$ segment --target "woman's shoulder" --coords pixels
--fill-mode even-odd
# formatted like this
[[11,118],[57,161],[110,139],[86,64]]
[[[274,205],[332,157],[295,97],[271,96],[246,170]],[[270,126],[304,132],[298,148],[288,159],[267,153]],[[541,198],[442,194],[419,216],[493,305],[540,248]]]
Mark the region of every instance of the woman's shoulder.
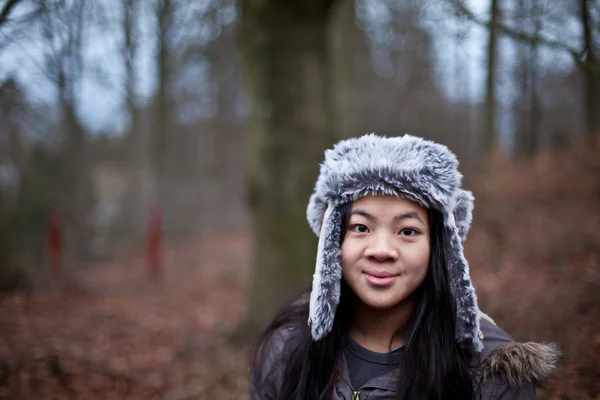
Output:
[[302,295],[295,301],[291,305],[287,310],[280,314],[279,318],[276,318],[275,327],[269,330],[267,335],[263,339],[262,347],[270,352],[279,353],[291,350],[297,346],[308,333],[308,303],[306,295]]
[[292,350],[300,344],[302,337],[304,333],[299,321],[291,321],[280,326],[273,330],[264,340],[262,344],[262,348],[263,352],[270,354],[273,356],[281,355]]
[[255,367],[261,368],[266,376],[273,367],[285,364],[286,358],[304,342],[306,342],[306,337],[309,333],[307,323],[308,311],[302,310],[305,306],[303,301],[296,301],[287,312],[283,313],[272,325],[263,336],[259,348]]
[[251,399],[269,399],[276,398],[283,383],[285,372],[289,359],[293,352],[297,351],[304,341],[305,342],[308,331],[302,324],[297,314],[291,316],[291,319],[289,314],[283,321],[277,321],[277,324],[268,329],[262,339],[255,357],[250,385]]
[[479,359],[483,378],[499,378],[514,387],[530,384],[537,386],[544,383],[556,369],[556,364],[561,355],[557,345],[551,343],[517,342],[506,332],[499,327],[491,318],[483,314],[480,321],[480,328],[484,347]]

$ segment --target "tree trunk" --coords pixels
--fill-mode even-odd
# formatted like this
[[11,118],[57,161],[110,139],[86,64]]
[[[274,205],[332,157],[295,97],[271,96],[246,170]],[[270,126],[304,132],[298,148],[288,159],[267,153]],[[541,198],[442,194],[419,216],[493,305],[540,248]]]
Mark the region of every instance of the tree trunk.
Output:
[[[541,109],[539,99],[538,54],[539,45],[535,40],[528,44],[518,42],[520,66],[519,75],[520,95],[517,103],[516,110],[518,114],[518,127],[516,141],[516,153],[517,157],[531,157],[535,155],[538,150],[539,144],[539,130],[541,114]],[[533,0],[528,6],[524,0],[519,0],[518,5],[517,14],[524,19],[528,9],[532,15],[529,15],[534,26],[534,36],[537,37],[541,28],[539,12],[540,14],[539,0]],[[527,31],[526,25],[523,21],[520,25],[521,31]]]
[[157,68],[158,72],[157,81],[158,87],[156,97],[156,117],[153,135],[152,146],[152,160],[154,168],[156,182],[156,204],[161,210],[164,216],[165,226],[169,218],[167,198],[169,190],[167,186],[167,157],[169,152],[168,145],[169,142],[167,138],[172,120],[172,106],[169,97],[169,88],[171,81],[172,71],[169,64],[171,57],[170,49],[168,43],[168,37],[173,24],[173,5],[172,0],[160,0],[157,9],[158,32],[157,37],[158,44],[157,59]]
[[[539,142],[540,132],[540,120],[542,116],[542,109],[540,103],[540,95],[539,91],[540,87],[538,69],[538,52],[539,44],[535,41],[530,44],[529,76],[530,82],[530,104],[531,108],[530,113],[530,131],[528,136],[527,151],[527,156],[534,156],[538,151],[540,146]],[[533,16],[533,20],[536,38],[538,36],[541,28],[541,22],[538,13],[541,12],[538,2],[540,0],[534,0],[533,11],[537,14]]]
[[[517,51],[518,65],[515,78],[518,82],[519,88],[519,95],[514,104],[514,112],[517,119],[514,144],[515,157],[520,158],[526,156],[527,150],[526,150],[528,139],[530,133],[529,120],[530,109],[527,103],[527,95],[529,92],[529,59],[526,44],[517,42]],[[519,20],[518,27],[521,31],[526,31],[525,15],[527,7],[526,0],[518,0],[515,12],[516,18]]]
[[[213,188],[204,191],[203,198],[211,208],[221,215],[228,215],[228,218],[220,218],[219,225],[222,229],[232,227],[232,222],[240,228],[238,224],[240,217],[238,212],[234,216],[230,210],[240,209],[240,202],[243,197],[241,190],[233,190],[232,185],[239,187],[244,186],[234,184],[235,178],[240,176],[239,170],[244,168],[244,163],[241,156],[244,151],[244,134],[241,128],[241,121],[238,111],[238,106],[241,93],[241,72],[239,54],[236,47],[237,30],[235,25],[224,25],[220,35],[210,46],[207,52],[210,60],[210,73],[211,79],[215,84],[214,100],[217,107],[216,113],[210,125],[210,133],[203,140],[211,157],[206,160],[208,165],[204,169],[207,187]],[[218,18],[213,16],[213,23],[217,23]]]
[[486,157],[490,156],[494,150],[497,142],[496,133],[496,96],[495,92],[497,63],[497,53],[498,38],[496,26],[499,22],[499,0],[491,0],[490,9],[490,19],[487,56],[488,61],[487,72],[485,110],[484,150]]
[[248,179],[249,201],[253,218],[254,242],[254,277],[247,322],[263,323],[270,318],[283,296],[290,296],[292,291],[309,283],[315,265],[316,249],[316,238],[307,225],[305,211],[323,156],[323,151],[332,142],[331,100],[326,27],[331,1],[266,2],[249,0],[242,3],[242,22],[240,39],[252,107],[249,130],[249,158]]
[[591,0],[580,0],[580,4],[581,20],[583,28],[583,44],[586,56],[584,65],[585,85],[584,91],[585,95],[584,103],[585,105],[587,143],[589,147],[593,148],[599,144],[600,128],[600,61],[593,42],[592,28],[593,20],[590,12]]
[[152,177],[152,170],[150,152],[148,146],[149,138],[155,132],[149,132],[141,120],[143,111],[139,109],[136,103],[136,85],[137,79],[134,62],[138,54],[138,41],[139,33],[136,28],[136,23],[140,10],[140,4],[138,0],[121,0],[123,16],[123,45],[122,52],[125,75],[125,99],[127,110],[130,120],[130,124],[125,141],[125,161],[128,168],[128,184],[122,214],[119,219],[120,235],[118,242],[123,247],[116,250],[139,248],[143,245],[146,234],[151,203],[157,201],[148,192],[148,182]]
[[82,48],[84,14],[85,0],[63,10],[76,21],[73,26],[69,26],[68,35],[62,45],[60,57],[57,61],[58,66],[57,77],[58,100],[61,112],[61,121],[62,143],[61,149],[62,171],[60,175],[60,186],[57,195],[65,243],[64,248],[64,264],[65,269],[76,267],[90,255],[89,241],[92,231],[90,214],[93,208],[93,189],[90,180],[90,167],[86,153],[86,145],[85,130],[76,113],[76,100],[75,96],[83,69]]
[[63,104],[62,124],[65,140],[63,151],[64,171],[64,183],[62,195],[65,199],[61,203],[64,220],[64,233],[67,244],[65,251],[65,258],[66,268],[75,267],[89,255],[88,241],[91,227],[86,222],[90,220],[88,215],[91,209],[92,201],[92,196],[88,173],[89,166],[84,155],[84,130],[75,114],[74,104]]
[[365,106],[369,83],[372,83],[372,69],[370,49],[365,36],[356,23],[356,0],[338,2],[332,13],[331,23],[331,49],[332,93],[334,106],[335,132],[336,138],[344,138],[363,133],[373,128],[372,124],[382,121],[368,121],[369,128],[364,127],[366,120],[372,119],[363,117],[369,111]]

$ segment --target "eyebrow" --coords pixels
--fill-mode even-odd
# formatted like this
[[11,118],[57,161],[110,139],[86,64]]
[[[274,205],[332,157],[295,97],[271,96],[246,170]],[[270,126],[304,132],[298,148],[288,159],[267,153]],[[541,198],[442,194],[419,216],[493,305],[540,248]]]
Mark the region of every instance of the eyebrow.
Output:
[[[424,224],[424,222],[420,216],[415,211],[409,211],[404,213],[397,215],[393,218],[394,222],[398,222],[407,219],[415,219],[419,221]],[[365,218],[370,221],[375,221],[377,218],[365,211],[359,209],[351,211],[351,215],[359,215]]]

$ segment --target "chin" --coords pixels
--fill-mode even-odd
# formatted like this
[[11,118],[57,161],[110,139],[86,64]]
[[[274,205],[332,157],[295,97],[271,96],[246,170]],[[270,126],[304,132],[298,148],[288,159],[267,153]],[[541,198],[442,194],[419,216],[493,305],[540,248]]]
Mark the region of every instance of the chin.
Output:
[[383,310],[393,308],[397,306],[403,302],[407,298],[404,296],[392,296],[394,297],[371,295],[373,294],[368,294],[363,296],[358,296],[361,301],[366,305],[374,309]]

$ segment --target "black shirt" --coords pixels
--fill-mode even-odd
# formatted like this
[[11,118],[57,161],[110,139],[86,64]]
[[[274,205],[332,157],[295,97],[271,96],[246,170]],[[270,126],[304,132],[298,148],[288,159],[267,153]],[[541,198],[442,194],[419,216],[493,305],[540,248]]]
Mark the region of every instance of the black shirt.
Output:
[[357,390],[368,381],[373,378],[383,375],[397,368],[398,368],[404,349],[404,346],[389,353],[379,353],[371,351],[361,346],[348,336],[346,345],[344,351],[344,355],[346,358],[350,374],[349,378],[352,385]]

